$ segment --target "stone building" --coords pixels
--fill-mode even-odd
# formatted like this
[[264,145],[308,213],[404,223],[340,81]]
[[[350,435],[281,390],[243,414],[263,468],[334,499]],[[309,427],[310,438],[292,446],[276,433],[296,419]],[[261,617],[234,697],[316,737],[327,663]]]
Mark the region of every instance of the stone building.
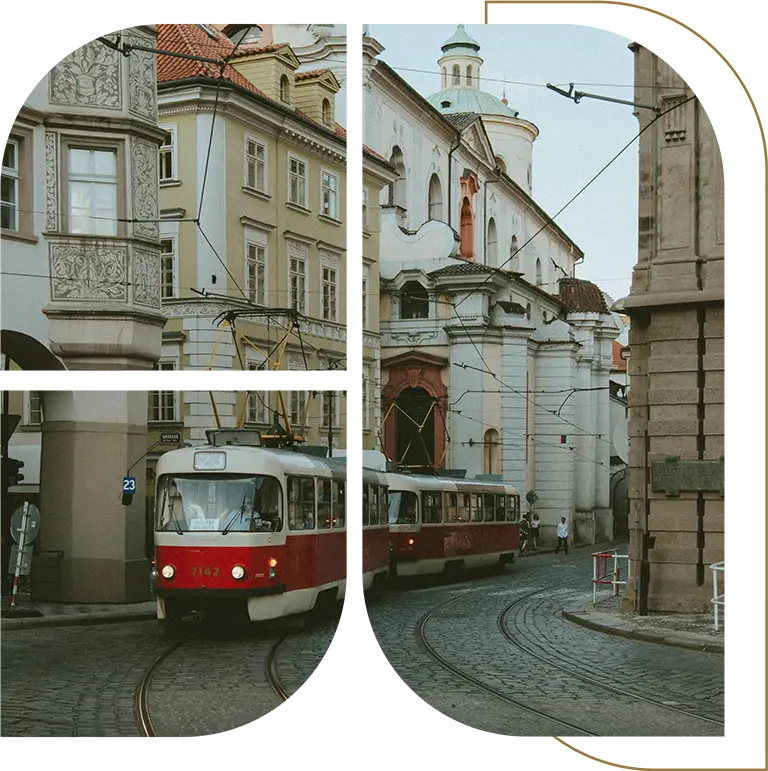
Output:
[[[127,57],[95,39],[75,47],[30,84],[29,99],[13,113],[8,140],[0,148],[0,244],[2,255],[0,318],[0,352],[7,357],[9,369],[30,376],[148,374],[159,357],[163,325],[159,294],[158,149],[164,136],[157,124],[155,54],[134,50]],[[28,498],[38,482],[42,521],[33,575],[33,593],[40,599],[76,602],[129,602],[149,599],[149,563],[145,548],[144,501],[121,506],[122,479],[130,465],[141,480],[147,432],[145,384],[59,382],[9,393],[8,412],[20,416],[22,425],[10,439],[8,454],[24,462],[24,484],[15,490]],[[157,43],[154,26],[138,25],[121,30],[124,38],[149,48]]]
[[[711,607],[712,579],[710,565],[724,559],[724,197],[723,170],[717,139],[705,111],[687,84],[662,59],[635,43],[635,102],[661,107],[662,117],[640,138],[639,245],[631,292],[623,303],[630,318],[630,447],[629,520],[633,583],[628,588],[625,606],[638,611],[703,611]],[[655,117],[650,110],[636,111],[642,129]]]
[[[397,177],[387,161],[364,147],[358,169],[349,164],[349,140],[335,118],[338,81],[328,69],[298,72],[299,62],[289,45],[264,45],[244,27],[159,21],[159,48],[189,55],[223,59],[234,52],[220,87],[199,229],[192,220],[198,213],[217,86],[218,66],[164,55],[158,55],[159,120],[167,138],[161,150],[160,183],[163,311],[168,320],[163,335],[161,368],[196,375],[241,371],[320,370],[351,365],[347,326],[359,325],[362,332],[362,370],[368,381],[363,389],[363,449],[376,447],[377,404],[370,394],[380,355],[378,306],[379,240],[372,232],[379,193]],[[334,394],[331,410],[326,391],[291,390],[286,393],[288,418],[292,429],[312,445],[325,444],[331,427],[336,448],[354,444],[344,416],[348,403]],[[205,391],[152,392],[149,405],[150,441],[168,429],[181,431],[188,441],[199,442],[216,423],[211,397]],[[277,390],[253,388],[250,392],[214,391],[216,410],[223,426],[244,425],[267,429],[278,410],[285,424]],[[221,315],[239,299],[263,309],[289,308],[302,314],[297,333],[289,334],[289,319],[275,310],[270,316],[239,317],[235,339],[228,331],[219,343]],[[214,299],[202,299],[195,291],[217,295]],[[151,467],[147,493],[152,492]]]
[[557,521],[566,515],[577,541],[589,542],[612,535],[609,486],[611,447],[609,384],[613,339],[619,332],[598,287],[575,277],[576,267],[585,257],[577,245],[538,205],[533,196],[533,144],[539,129],[509,104],[482,89],[480,46],[461,25],[441,47],[442,90],[425,98],[382,60],[383,46],[373,38],[364,38],[364,143],[389,160],[398,177],[381,196],[380,287],[382,446],[387,458],[407,467],[464,468],[468,475],[497,474],[531,496],[541,519],[544,540],[553,540]]

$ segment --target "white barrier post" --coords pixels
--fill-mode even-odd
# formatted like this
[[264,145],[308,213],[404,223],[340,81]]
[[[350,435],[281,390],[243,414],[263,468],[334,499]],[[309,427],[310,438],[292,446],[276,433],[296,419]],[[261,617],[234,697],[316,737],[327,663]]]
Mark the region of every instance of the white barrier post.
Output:
[[717,575],[719,571],[724,571],[724,560],[723,562],[715,563],[710,566],[713,573],[713,597],[712,602],[714,606],[714,626],[716,631],[719,631],[719,606],[724,606],[724,594],[719,596],[718,589],[718,580]]

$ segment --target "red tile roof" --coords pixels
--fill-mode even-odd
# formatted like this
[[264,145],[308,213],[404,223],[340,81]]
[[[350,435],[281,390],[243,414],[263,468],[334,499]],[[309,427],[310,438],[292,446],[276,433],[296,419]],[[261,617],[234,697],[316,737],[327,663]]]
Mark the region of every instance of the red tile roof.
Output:
[[[224,60],[235,49],[235,44],[221,34],[215,41],[198,24],[157,24],[159,49],[209,58]],[[210,62],[203,62],[166,55],[157,54],[157,75],[158,83],[200,77],[218,80],[220,76],[220,66]],[[268,97],[233,67],[227,64],[223,72],[224,79],[249,91],[281,107],[280,103]],[[243,50],[242,55],[258,52],[272,51],[283,47],[287,44],[277,44],[263,47]],[[346,130],[337,122],[333,130],[338,138],[346,141]],[[298,110],[294,110],[297,116],[316,126],[323,126]],[[234,58],[241,54],[239,48]]]
[[613,368],[623,371],[626,371],[627,367],[627,362],[621,358],[621,353],[624,349],[628,349],[630,346],[625,346],[615,340],[613,342]]
[[296,80],[300,80],[318,77],[330,71],[329,69],[316,69],[306,71],[296,72]]
[[586,312],[609,313],[602,291],[596,284],[582,279],[570,278],[561,278],[558,283],[560,292],[556,296],[566,307],[569,312]]

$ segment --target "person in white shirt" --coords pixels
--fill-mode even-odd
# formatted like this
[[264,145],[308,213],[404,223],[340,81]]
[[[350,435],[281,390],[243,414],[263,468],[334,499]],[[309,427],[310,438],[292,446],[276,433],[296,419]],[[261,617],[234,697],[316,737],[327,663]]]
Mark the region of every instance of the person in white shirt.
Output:
[[568,525],[565,517],[561,517],[561,522],[558,523],[557,530],[558,542],[555,553],[559,553],[560,546],[564,545],[566,556],[568,553],[568,533],[569,535]]

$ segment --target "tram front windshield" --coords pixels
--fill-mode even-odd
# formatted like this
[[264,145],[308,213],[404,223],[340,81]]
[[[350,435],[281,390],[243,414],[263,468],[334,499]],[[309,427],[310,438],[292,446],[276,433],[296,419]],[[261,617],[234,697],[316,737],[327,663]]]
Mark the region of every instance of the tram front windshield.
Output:
[[281,498],[279,481],[274,477],[262,476],[225,475],[207,476],[197,475],[163,475],[158,482],[156,504],[155,529],[159,531],[194,532],[208,531],[229,532],[268,532],[279,529],[281,521]]
[[403,524],[416,524],[418,521],[417,497],[415,493],[408,491],[395,491],[389,490],[389,516],[388,520],[390,525]]

